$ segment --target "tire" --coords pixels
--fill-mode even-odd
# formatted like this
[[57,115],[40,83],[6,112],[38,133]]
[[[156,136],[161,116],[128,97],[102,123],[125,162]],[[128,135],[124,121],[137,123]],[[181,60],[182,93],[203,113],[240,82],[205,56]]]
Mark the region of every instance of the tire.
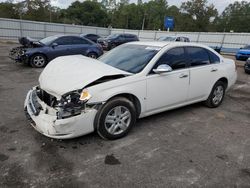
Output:
[[123,137],[126,136],[133,126],[135,125],[136,121],[136,110],[132,102],[129,100],[123,97],[117,97],[109,101],[100,109],[98,113],[97,112],[96,121],[97,125],[96,126],[97,132],[102,138],[110,140],[118,139]]
[[41,68],[46,66],[47,62],[47,58],[42,54],[36,54],[32,56],[30,60],[30,65],[34,68]]
[[224,98],[226,88],[226,84],[225,83],[221,81],[217,81],[213,87],[213,88],[207,100],[205,101],[205,105],[211,108],[215,108],[219,106],[222,102]]
[[94,52],[90,52],[87,56],[94,59],[97,59],[98,55]]

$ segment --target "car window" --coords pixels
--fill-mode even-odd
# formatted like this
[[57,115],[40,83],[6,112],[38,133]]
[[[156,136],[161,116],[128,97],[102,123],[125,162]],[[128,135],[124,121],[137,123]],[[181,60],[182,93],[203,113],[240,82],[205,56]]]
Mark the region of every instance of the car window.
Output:
[[56,41],[55,39],[55,43],[57,43],[59,45],[71,45],[72,43],[72,37],[62,37],[58,38]]
[[50,36],[40,40],[39,42],[46,45],[50,45],[51,44],[59,38],[59,36],[55,36],[57,35],[53,36]]
[[244,49],[250,49],[250,45],[247,45],[242,48]]
[[210,62],[211,64],[220,63],[220,58],[215,54],[209,50],[207,50],[208,53],[210,58]]
[[180,37],[180,41],[183,42],[185,42],[185,38],[184,37]]
[[76,37],[72,37],[72,44],[77,44],[75,45],[80,44],[88,44],[90,43],[86,40],[81,38]]
[[163,54],[157,62],[153,69],[156,69],[159,65],[163,64],[167,64],[174,70],[186,68],[186,58],[185,51],[183,47],[179,47],[168,50],[165,54]]
[[123,35],[119,35],[118,38],[120,40],[124,40],[125,38],[125,36]]
[[209,56],[206,50],[202,48],[198,47],[186,47],[190,62],[190,66],[192,67],[205,65],[210,64],[210,61]]

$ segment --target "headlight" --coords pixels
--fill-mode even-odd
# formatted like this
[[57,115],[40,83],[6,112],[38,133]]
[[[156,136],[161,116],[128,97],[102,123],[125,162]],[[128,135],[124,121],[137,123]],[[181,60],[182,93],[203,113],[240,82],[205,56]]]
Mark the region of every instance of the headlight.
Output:
[[85,102],[89,100],[91,98],[91,94],[89,93],[87,89],[83,89],[80,95],[80,99],[79,97],[80,101],[81,101]]

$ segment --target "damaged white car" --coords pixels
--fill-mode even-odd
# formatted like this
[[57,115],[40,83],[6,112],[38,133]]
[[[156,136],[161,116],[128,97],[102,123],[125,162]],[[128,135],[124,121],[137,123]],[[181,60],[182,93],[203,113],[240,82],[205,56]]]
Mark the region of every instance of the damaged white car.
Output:
[[234,61],[223,57],[210,48],[202,45],[187,43],[155,42],[133,42],[118,47],[107,53],[97,60],[78,55],[74,56],[66,56],[57,58],[50,63],[42,72],[39,79],[39,86],[36,86],[28,92],[25,102],[25,111],[33,126],[36,130],[48,137],[60,139],[66,139],[81,136],[96,131],[102,137],[108,139],[116,139],[125,136],[134,125],[137,119],[157,113],[193,103],[204,101],[208,107],[217,107],[222,103],[226,89],[228,89],[235,83],[237,75]]

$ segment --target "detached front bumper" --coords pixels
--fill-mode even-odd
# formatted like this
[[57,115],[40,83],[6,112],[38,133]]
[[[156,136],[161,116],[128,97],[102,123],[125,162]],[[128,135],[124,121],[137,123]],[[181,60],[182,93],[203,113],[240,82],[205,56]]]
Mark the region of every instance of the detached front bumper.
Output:
[[15,62],[22,63],[27,63],[29,62],[29,58],[28,55],[22,53],[22,50],[24,50],[20,47],[15,48],[11,49],[9,54],[9,58],[15,61]]
[[39,132],[48,137],[58,139],[67,139],[76,137],[84,135],[90,133],[94,131],[94,120],[97,110],[93,108],[83,110],[81,114],[67,118],[63,119],[57,119],[57,110],[49,106],[45,103],[39,99],[34,90],[30,90],[27,95],[24,105],[25,111],[27,117],[30,121],[31,125]]

